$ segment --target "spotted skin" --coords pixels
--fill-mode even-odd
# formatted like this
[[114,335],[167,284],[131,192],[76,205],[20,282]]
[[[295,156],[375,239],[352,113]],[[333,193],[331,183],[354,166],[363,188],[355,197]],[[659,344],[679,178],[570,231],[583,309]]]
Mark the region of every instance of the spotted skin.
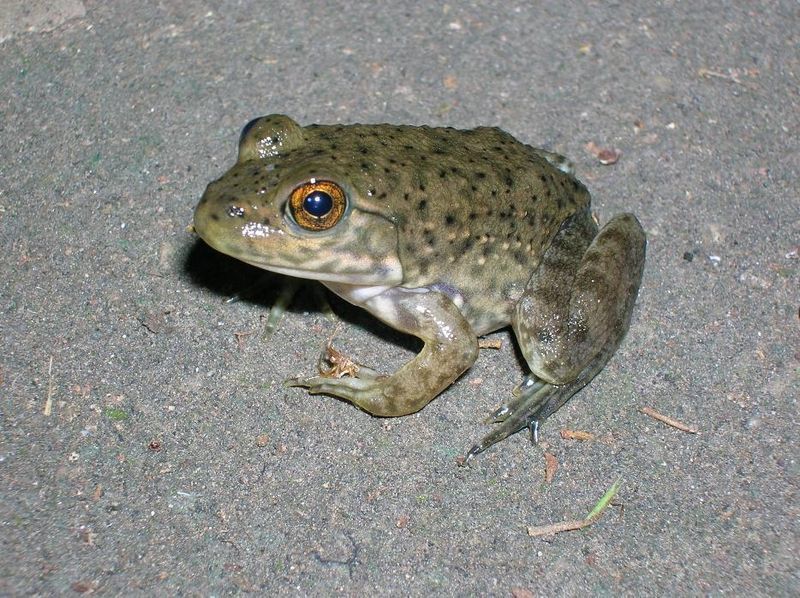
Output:
[[[644,264],[644,233],[632,214],[615,217],[599,232],[589,213],[590,197],[564,157],[520,143],[501,129],[484,127],[471,130],[389,125],[313,125],[302,127],[285,115],[269,115],[250,122],[241,133],[237,163],[219,179],[210,184],[195,211],[195,230],[211,247],[259,267],[293,276],[318,280],[345,299],[364,308],[394,328],[416,336],[425,342],[421,353],[389,377],[368,374],[338,379],[319,376],[291,381],[314,392],[343,397],[376,416],[400,416],[420,410],[472,365],[477,355],[477,337],[511,324],[535,381],[537,397],[496,418],[503,421],[493,434],[507,436],[550,412],[594,376],[616,350],[628,327]],[[335,222],[306,227],[309,216],[300,212],[303,199],[288,201],[293,194],[320,181],[340,187],[346,203],[336,203]],[[473,446],[470,456],[489,446],[483,441]],[[525,384],[517,394],[525,397]]]

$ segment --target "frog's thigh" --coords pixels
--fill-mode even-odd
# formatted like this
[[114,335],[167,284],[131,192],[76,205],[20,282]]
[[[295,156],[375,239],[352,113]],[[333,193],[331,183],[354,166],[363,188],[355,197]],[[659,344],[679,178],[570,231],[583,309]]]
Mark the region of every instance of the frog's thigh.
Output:
[[411,289],[393,288],[365,302],[364,306],[374,315],[396,329],[419,338],[425,343],[418,355],[390,376],[370,379],[346,378],[338,380],[327,380],[310,386],[313,392],[323,392],[347,399],[373,415],[386,416],[401,416],[418,411],[445,389],[473,364],[478,354],[477,338],[469,324],[454,303],[443,294],[425,289]]
[[552,384],[561,385],[575,380],[584,369],[593,364],[588,380],[603,366],[617,348],[627,330],[641,279],[645,252],[645,235],[637,219],[631,214],[622,214],[609,221],[592,240],[596,227],[586,212],[568,220],[554,239],[517,305],[512,324],[522,352],[532,372],[538,377]]

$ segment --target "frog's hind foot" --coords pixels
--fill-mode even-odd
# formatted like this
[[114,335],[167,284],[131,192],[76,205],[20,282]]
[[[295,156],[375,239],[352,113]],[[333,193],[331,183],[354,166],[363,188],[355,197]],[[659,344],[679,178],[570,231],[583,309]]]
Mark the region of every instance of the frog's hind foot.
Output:
[[530,430],[532,443],[538,443],[538,432],[539,424],[556,411],[574,394],[587,383],[583,378],[564,385],[554,385],[543,381],[532,374],[528,374],[520,385],[514,389],[512,399],[497,410],[487,419],[487,423],[497,424],[494,430],[485,436],[468,451],[464,461],[468,461],[494,444],[499,442],[525,428]]

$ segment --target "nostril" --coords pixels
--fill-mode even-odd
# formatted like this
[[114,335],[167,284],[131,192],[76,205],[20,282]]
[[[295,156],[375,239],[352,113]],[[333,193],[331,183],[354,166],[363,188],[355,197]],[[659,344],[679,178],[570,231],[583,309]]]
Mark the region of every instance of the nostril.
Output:
[[236,217],[240,218],[244,217],[245,211],[241,206],[232,205],[228,207],[227,215],[233,218]]

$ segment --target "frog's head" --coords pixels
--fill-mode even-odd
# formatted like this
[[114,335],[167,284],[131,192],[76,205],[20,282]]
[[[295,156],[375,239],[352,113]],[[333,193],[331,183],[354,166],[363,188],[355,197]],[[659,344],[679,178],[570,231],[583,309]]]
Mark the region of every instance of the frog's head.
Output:
[[370,196],[370,191],[355,184],[352,170],[336,152],[337,146],[334,133],[314,136],[285,115],[270,115],[253,120],[245,126],[240,137],[238,161],[228,172],[208,186],[194,213],[194,229],[205,242],[221,252],[261,268],[302,278],[359,285],[392,285],[402,281],[402,270],[398,256],[396,227],[389,216]]

